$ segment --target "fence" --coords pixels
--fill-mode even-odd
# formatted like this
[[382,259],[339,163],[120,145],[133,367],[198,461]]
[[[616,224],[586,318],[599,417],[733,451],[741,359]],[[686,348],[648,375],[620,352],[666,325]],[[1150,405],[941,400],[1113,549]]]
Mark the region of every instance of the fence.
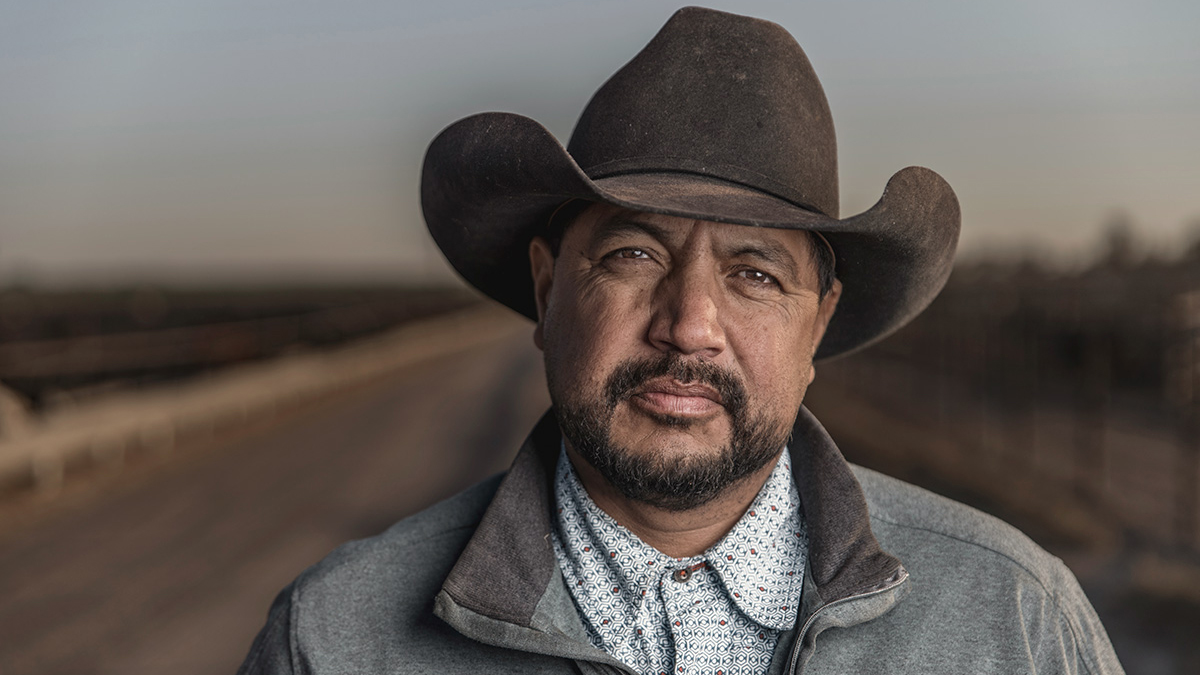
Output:
[[1095,543],[1121,541],[1127,546],[1200,554],[1200,292],[1187,288],[1195,276],[1191,268],[1149,270],[1099,271],[1076,277],[1054,279],[1034,274],[962,275],[928,311],[900,333],[858,355],[817,367],[824,397],[850,401],[860,415],[879,415],[892,430],[901,424],[914,432],[907,458],[995,502],[1036,515]]

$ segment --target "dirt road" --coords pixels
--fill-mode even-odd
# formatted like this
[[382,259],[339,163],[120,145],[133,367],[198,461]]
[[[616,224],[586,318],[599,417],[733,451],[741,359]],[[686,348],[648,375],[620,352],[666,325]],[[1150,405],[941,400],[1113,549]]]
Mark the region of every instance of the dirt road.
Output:
[[244,656],[277,590],[341,542],[378,533],[396,520],[505,468],[524,435],[547,406],[540,360],[526,330],[485,348],[424,362],[388,379],[247,433],[188,450],[156,466],[137,467],[58,497],[52,504],[0,508],[0,674],[231,674]]

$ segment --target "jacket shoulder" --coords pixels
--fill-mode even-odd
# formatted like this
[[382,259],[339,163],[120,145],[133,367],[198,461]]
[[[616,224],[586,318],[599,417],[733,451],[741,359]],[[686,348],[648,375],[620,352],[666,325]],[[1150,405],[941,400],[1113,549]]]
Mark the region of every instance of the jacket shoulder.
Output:
[[[342,613],[340,605],[354,598],[377,597],[401,605],[432,598],[474,531],[497,489],[501,476],[498,475],[398,522],[379,535],[342,545],[297,578],[294,593],[310,605],[320,601],[334,606],[323,608],[321,615],[334,616]],[[425,599],[425,589],[432,590]]]
[[[896,616],[918,617],[940,640],[964,630],[976,637],[991,630],[1006,643],[1022,645],[1051,671],[1094,673],[1118,673],[1122,672],[1102,624],[1071,571],[1057,558],[1046,551],[1017,529],[999,519],[948,498],[869,469],[851,465],[868,503],[872,530],[884,548],[898,557],[908,569],[915,590],[900,605]],[[969,617],[981,619],[980,608],[988,608],[983,624]],[[971,635],[958,636],[965,642]]]
[[263,627],[239,673],[251,673],[390,672],[398,662],[419,669],[435,660],[437,650],[460,643],[462,637],[432,615],[433,598],[479,523],[496,490],[502,476],[496,476],[397,523],[377,536],[344,544],[304,572],[278,596]]
[[[498,474],[424,510],[397,522],[379,535],[345,544],[336,549],[324,559],[305,572],[299,580],[308,585],[334,580],[340,574],[350,574],[358,579],[357,568],[371,569],[381,573],[384,569],[378,567],[400,558],[437,556],[451,540],[461,539],[463,544],[478,524],[491,500],[503,474]],[[458,551],[454,550],[450,555],[450,563],[456,558]],[[460,548],[450,545],[450,549]],[[437,563],[436,559],[427,562]]]
[[925,489],[861,466],[850,465],[863,489],[872,521],[883,525],[883,529],[898,528],[925,532],[965,546],[975,547],[1007,559],[1040,580],[1048,582],[1061,563],[1018,529],[993,516]]

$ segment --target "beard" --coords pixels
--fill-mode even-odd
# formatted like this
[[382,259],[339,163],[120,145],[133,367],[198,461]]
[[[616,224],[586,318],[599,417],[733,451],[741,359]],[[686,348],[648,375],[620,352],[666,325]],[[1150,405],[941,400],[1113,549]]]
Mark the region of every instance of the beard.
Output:
[[[567,400],[551,378],[549,387],[560,429],[573,448],[627,499],[671,511],[685,511],[705,504],[764,467],[777,456],[789,439],[792,420],[773,421],[764,414],[753,415],[749,412],[746,389],[737,377],[708,362],[685,362],[678,353],[647,359],[631,359],[621,363],[607,379],[603,397]],[[612,425],[616,407],[630,398],[649,380],[667,375],[681,383],[703,383],[717,391],[731,423],[730,442],[715,453],[694,454],[683,458],[669,458],[660,452],[637,453],[612,441]],[[683,417],[644,413],[663,426],[685,429],[702,421]]]

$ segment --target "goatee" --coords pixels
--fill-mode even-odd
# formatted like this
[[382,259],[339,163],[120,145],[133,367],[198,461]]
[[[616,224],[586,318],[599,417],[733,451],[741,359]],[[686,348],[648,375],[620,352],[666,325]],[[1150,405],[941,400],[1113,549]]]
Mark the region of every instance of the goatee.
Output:
[[[764,467],[776,457],[787,441],[791,430],[790,422],[782,424],[749,412],[745,388],[737,377],[708,362],[686,361],[677,353],[649,359],[632,359],[621,363],[607,379],[603,400],[567,401],[550,381],[550,388],[560,429],[573,448],[626,498],[667,510],[684,511],[703,505]],[[671,460],[640,454],[614,444],[611,431],[616,407],[631,397],[649,380],[665,376],[683,384],[702,383],[716,390],[731,422],[730,442],[716,453]],[[686,427],[697,422],[692,419],[667,415],[650,415],[655,421],[666,426]]]

